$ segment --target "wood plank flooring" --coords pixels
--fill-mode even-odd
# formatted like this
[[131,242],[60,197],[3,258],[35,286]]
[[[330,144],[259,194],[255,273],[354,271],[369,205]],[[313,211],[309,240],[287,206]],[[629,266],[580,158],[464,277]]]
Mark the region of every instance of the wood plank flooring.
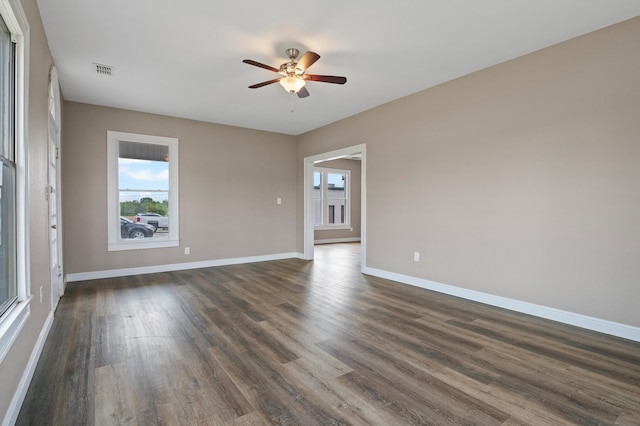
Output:
[[72,283],[58,306],[55,319],[18,420],[17,425],[222,425],[315,424],[382,425],[417,424],[534,425],[597,424],[640,425],[640,344],[360,274],[359,244],[318,245],[314,263],[296,259]]

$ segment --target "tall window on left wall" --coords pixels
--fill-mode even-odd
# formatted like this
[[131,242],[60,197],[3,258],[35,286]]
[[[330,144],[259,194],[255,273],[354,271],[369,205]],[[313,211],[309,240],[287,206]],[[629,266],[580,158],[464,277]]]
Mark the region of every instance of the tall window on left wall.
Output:
[[0,174],[0,316],[6,312],[16,302],[18,295],[18,290],[16,276],[17,258],[16,237],[16,190],[15,125],[15,69],[16,47],[6,23],[0,15],[0,101],[0,112],[1,134],[0,159],[2,170]]
[[28,247],[29,236],[28,219],[27,161],[25,137],[27,124],[26,117],[28,99],[25,95],[28,91],[28,62],[24,59],[29,57],[29,25],[19,0],[0,0],[0,203],[0,363],[2,361],[17,338],[29,316],[31,302],[38,299],[31,296]]

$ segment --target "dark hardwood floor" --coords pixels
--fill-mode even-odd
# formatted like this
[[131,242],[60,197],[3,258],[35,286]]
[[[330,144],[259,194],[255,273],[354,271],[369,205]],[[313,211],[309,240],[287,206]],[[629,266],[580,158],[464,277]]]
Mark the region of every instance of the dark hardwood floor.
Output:
[[357,425],[442,424],[519,425],[603,424],[640,425],[640,344],[360,274],[359,244],[318,245],[314,263],[295,259],[74,283],[70,284],[57,310],[55,320],[24,403],[17,424],[58,425],[180,425],[353,424]]

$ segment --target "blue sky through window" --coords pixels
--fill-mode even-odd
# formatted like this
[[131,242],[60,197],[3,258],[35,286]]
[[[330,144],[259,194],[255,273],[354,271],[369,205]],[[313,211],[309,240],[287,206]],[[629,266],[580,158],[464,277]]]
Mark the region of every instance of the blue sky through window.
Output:
[[[334,187],[339,188],[344,188],[345,184],[344,175],[342,174],[328,173],[327,182],[329,185],[334,184]],[[319,186],[321,179],[321,172],[314,172],[314,186]]]
[[158,201],[168,200],[169,178],[169,163],[164,161],[156,161],[120,158],[118,159],[118,178],[120,194],[120,201],[133,201],[145,197],[149,197]]

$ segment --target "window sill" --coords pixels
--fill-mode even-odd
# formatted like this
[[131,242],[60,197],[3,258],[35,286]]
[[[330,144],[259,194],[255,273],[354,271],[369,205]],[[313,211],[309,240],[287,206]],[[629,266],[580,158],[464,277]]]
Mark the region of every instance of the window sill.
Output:
[[323,225],[321,226],[316,226],[315,225],[314,230],[348,230],[352,231],[353,230],[351,226],[349,225],[334,225],[336,226],[330,225]]
[[30,314],[30,306],[31,296],[26,300],[20,301],[8,312],[4,316],[0,322],[0,363],[1,363],[20,333]]
[[122,251],[126,250],[149,249],[158,248],[175,247],[179,246],[179,240],[173,240],[151,241],[147,242],[143,241],[136,240],[134,241],[122,241],[115,243],[108,243],[108,251]]

